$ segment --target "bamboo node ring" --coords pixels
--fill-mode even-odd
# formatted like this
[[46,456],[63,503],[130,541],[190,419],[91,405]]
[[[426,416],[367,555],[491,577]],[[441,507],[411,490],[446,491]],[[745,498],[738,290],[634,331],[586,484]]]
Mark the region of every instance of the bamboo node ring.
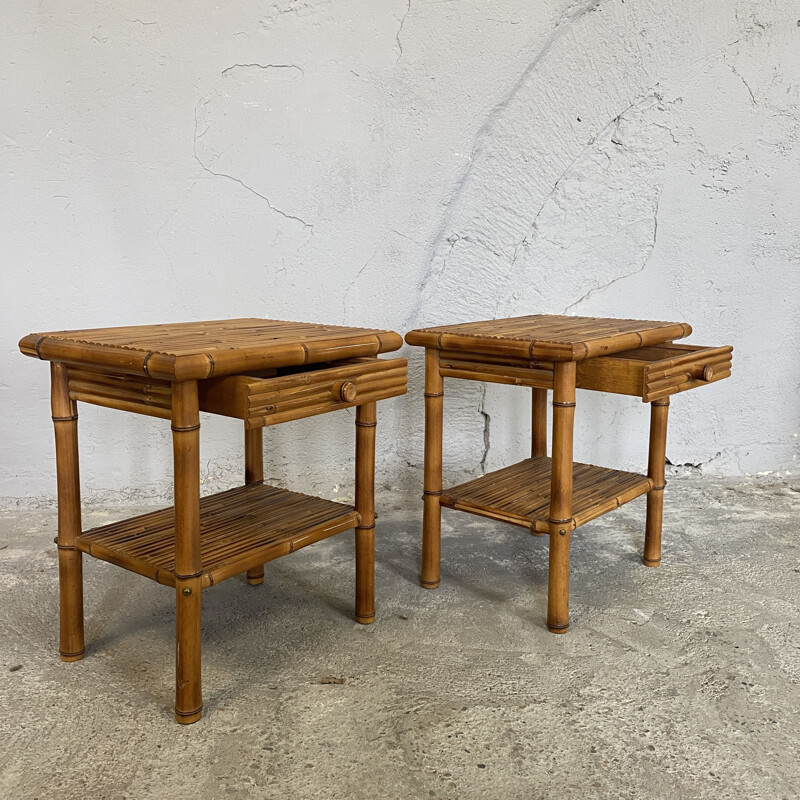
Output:
[[42,343],[47,337],[42,336],[37,339],[35,346],[35,351],[37,356],[41,361],[42,357],[40,351],[40,347]]

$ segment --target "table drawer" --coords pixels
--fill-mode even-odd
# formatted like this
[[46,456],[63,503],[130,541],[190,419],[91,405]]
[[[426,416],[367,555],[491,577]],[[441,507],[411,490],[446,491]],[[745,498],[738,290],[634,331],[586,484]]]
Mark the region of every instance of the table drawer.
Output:
[[201,410],[245,420],[246,428],[255,428],[302,418],[404,394],[407,387],[407,361],[403,359],[360,358],[334,362],[321,363],[255,373],[251,375],[235,375],[201,381],[199,385]]
[[577,384],[578,388],[637,396],[641,396],[644,402],[651,402],[670,395],[727,378],[731,373],[732,347],[703,347],[683,344],[667,343],[662,345],[645,347],[581,361],[577,365]]

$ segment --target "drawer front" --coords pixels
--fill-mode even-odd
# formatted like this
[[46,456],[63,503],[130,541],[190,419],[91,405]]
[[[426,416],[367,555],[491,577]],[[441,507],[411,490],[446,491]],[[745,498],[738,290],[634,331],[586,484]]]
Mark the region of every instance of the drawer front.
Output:
[[69,399],[110,408],[167,419],[171,419],[171,382],[145,378],[127,374],[80,369],[75,367],[68,367]]
[[661,345],[645,347],[579,362],[577,366],[577,384],[578,388],[637,396],[641,396],[644,402],[652,402],[676,393],[719,381],[730,376],[732,363],[732,347],[728,346],[711,348],[680,344],[669,343]]
[[673,358],[648,363],[644,368],[642,400],[649,402],[674,394],[718,381],[730,376],[732,364],[732,346],[688,350],[688,345],[675,345],[677,352]]
[[554,362],[531,361],[515,362],[508,359],[479,358],[472,355],[465,358],[448,351],[440,351],[440,374],[445,377],[522,386],[553,389]]
[[405,359],[387,359],[363,358],[330,364],[310,365],[305,371],[267,377],[239,375],[207,380],[200,383],[200,410],[245,420],[246,427],[254,428],[302,418],[404,394],[407,387],[407,363]]

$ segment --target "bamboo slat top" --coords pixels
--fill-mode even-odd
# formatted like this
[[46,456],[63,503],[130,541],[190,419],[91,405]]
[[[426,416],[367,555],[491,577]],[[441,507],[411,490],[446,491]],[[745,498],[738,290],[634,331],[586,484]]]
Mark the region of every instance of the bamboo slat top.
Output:
[[687,323],[552,315],[531,315],[529,316],[472,322],[417,329],[407,333],[405,339],[408,344],[450,351],[469,352],[525,359],[539,359],[547,361],[575,361],[613,353],[648,345],[659,344],[688,336],[693,329]]
[[392,331],[254,318],[48,332],[29,334],[20,341],[19,347],[24,354],[42,359],[145,375],[149,377],[170,380],[200,379],[252,370],[298,365],[366,356],[397,350],[402,344],[402,336]]

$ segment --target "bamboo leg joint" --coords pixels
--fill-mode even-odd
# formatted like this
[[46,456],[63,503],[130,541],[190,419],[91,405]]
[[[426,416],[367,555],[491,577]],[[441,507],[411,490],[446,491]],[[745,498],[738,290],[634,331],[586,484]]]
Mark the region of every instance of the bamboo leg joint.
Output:
[[200,425],[199,423],[195,425],[185,426],[178,426],[172,425],[171,428],[173,432],[179,433],[196,431],[200,429]]
[[[202,575],[202,570],[195,573],[186,575],[180,574],[175,573],[175,578],[178,580],[187,580],[197,578]],[[190,593],[191,595],[191,590]]]

